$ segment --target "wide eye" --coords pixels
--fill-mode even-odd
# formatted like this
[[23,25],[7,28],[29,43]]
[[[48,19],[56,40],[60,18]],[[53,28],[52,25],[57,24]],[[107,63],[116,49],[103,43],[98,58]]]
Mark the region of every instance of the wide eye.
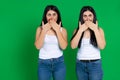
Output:
[[51,16],[50,12],[49,14],[48,12],[47,16]]
[[89,17],[92,17],[92,14],[89,14]]
[[56,16],[58,14],[54,13],[53,12],[53,16]]
[[83,15],[84,18],[88,17],[86,16],[88,15]]

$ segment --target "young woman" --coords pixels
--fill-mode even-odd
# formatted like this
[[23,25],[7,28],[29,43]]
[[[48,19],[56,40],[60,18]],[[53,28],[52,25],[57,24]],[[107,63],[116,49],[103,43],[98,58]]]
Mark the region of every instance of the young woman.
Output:
[[61,18],[60,13],[57,7],[53,5],[50,5],[46,6],[46,7],[44,11],[43,18],[41,24],[41,26],[37,28],[36,35],[35,45],[36,47],[39,51],[39,61],[38,72],[39,80],[51,80],[52,77],[55,80],[65,80],[66,70],[65,64],[64,63],[63,50],[66,49],[67,45],[67,33],[65,28],[63,28]]
[[104,36],[104,32],[102,28],[98,26],[98,23],[95,11],[94,10],[91,6],[84,6],[81,10],[79,18],[79,24],[77,29],[75,29],[74,34],[71,40],[71,45],[72,49],[74,49],[78,47],[77,57],[76,66],[76,71],[78,80],[102,80],[103,73],[101,63],[100,49],[104,49],[106,44],[106,42]]

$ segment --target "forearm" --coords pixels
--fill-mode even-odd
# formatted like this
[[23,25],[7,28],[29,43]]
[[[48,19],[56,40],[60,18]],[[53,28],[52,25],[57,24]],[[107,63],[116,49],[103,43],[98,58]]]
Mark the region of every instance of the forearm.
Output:
[[97,43],[99,49],[104,49],[106,43],[105,42],[104,37],[102,37],[99,30],[98,29],[94,30],[94,31]]
[[64,50],[64,48],[65,50],[68,44],[67,41],[67,38],[65,39],[62,33],[60,32],[62,31],[56,31],[57,36],[60,47],[60,48]]
[[79,43],[80,37],[81,39],[82,31],[80,30],[79,29],[77,33],[71,41],[71,45],[72,49],[78,48],[77,47]]
[[35,42],[35,45],[37,49],[39,49],[43,46],[45,34],[45,33],[42,29],[42,31],[39,37]]

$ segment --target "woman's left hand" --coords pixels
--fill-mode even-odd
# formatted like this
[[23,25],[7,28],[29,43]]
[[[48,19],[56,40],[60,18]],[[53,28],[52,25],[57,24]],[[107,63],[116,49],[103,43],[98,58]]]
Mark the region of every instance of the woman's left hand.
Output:
[[61,26],[61,21],[58,25],[54,20],[50,20],[50,24],[52,28],[55,32],[59,31]]
[[94,23],[90,21],[86,21],[85,23],[91,30],[96,31],[94,30],[98,29],[98,23],[97,20],[95,25]]

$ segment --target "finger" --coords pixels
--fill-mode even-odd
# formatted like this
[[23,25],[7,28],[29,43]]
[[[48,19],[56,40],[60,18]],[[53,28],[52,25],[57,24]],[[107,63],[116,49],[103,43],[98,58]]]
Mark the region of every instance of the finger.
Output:
[[96,21],[96,25],[98,26],[98,21]]
[[84,23],[89,24],[90,24],[90,21],[87,21]]
[[43,30],[44,22],[44,21],[42,21],[42,28]]
[[49,18],[51,19],[49,20],[53,22],[55,20],[53,18]]
[[44,26],[44,21],[42,21],[42,26]]
[[49,21],[50,24],[54,22],[51,18]]
[[81,26],[81,22],[79,20],[79,28]]
[[48,22],[49,24],[51,21],[51,19],[49,19]]
[[61,22],[60,20],[59,27],[61,27]]

